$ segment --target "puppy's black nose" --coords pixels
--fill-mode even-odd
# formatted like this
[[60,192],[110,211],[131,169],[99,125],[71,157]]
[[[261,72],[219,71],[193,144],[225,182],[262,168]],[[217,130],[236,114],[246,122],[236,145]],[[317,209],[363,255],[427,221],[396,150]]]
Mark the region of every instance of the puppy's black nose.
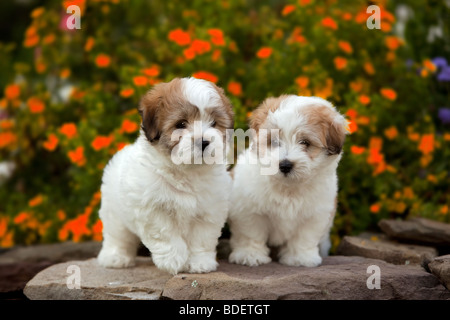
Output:
[[293,163],[288,160],[284,160],[279,163],[279,168],[281,172],[285,174],[289,173],[292,169],[293,167]]
[[209,141],[202,140],[202,150],[203,152],[210,143]]

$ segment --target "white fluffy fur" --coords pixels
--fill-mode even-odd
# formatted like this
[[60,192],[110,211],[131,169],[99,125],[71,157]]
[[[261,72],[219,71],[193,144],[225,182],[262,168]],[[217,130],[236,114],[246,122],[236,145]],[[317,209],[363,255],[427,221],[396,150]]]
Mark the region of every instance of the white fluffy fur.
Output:
[[[277,163],[286,158],[295,164],[291,177],[286,177],[280,172],[274,175],[261,175],[261,164],[257,164],[257,156],[253,145],[240,156],[234,169],[234,179],[230,202],[229,222],[232,235],[231,240],[232,253],[229,258],[230,262],[251,266],[255,266],[271,262],[269,246],[280,247],[279,262],[286,265],[311,267],[319,265],[322,261],[322,256],[326,256],[330,248],[329,231],[333,222],[335,210],[335,200],[337,193],[337,180],[336,169],[342,154],[328,156],[324,151],[313,160],[309,158],[295,139],[295,134],[304,131],[309,118],[302,114],[302,108],[308,105],[320,104],[335,109],[332,105],[322,99],[291,96],[283,101],[275,112],[269,112],[267,122],[280,129],[280,146],[269,152],[269,158]],[[336,112],[336,121],[344,125],[345,119]],[[315,132],[306,132],[310,138],[314,137]]]
[[[103,245],[98,257],[100,265],[113,268],[134,266],[137,247],[140,241],[151,251],[152,259],[156,266],[173,274],[180,272],[200,273],[214,271],[218,265],[216,261],[216,246],[227,215],[231,179],[224,164],[203,165],[177,165],[172,162],[170,157],[151,145],[141,129],[140,136],[135,143],[124,148],[115,155],[105,168],[101,187],[102,202],[99,214],[103,222]],[[200,91],[201,85],[194,94]],[[210,89],[206,85],[206,93]],[[185,92],[190,92],[189,87]]]

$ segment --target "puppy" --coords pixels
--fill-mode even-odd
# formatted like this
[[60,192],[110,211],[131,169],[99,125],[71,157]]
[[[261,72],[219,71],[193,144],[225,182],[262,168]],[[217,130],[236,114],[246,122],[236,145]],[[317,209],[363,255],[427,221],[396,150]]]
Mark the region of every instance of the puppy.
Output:
[[101,187],[102,199],[99,214],[103,224],[103,244],[97,260],[101,266],[113,268],[122,268],[134,265],[137,248],[140,241],[150,250],[153,262],[159,268],[174,274],[181,272],[201,273],[213,271],[217,268],[216,255],[216,246],[227,216],[229,196],[232,181],[227,171],[225,162],[216,161],[209,164],[205,163],[205,155],[213,153],[224,154],[221,150],[227,143],[225,131],[233,128],[233,113],[231,105],[222,89],[207,81],[193,78],[177,78],[168,83],[157,84],[142,97],[139,108],[142,119],[140,134],[134,144],[125,147],[112,158],[105,168]]
[[[290,95],[286,95],[276,98],[268,98],[252,114],[250,125],[255,134],[249,149],[239,156],[234,172],[234,179],[230,202],[229,222],[231,234],[230,242],[232,251],[229,257],[229,262],[251,266],[255,266],[271,262],[268,246],[279,247],[279,262],[286,265],[312,267],[321,264],[322,260],[321,256],[326,256],[330,248],[329,233],[335,215],[337,190],[337,177],[336,172],[346,134],[347,122],[328,101],[315,97],[305,97]],[[273,172],[264,174],[264,170],[270,164],[276,168]]]

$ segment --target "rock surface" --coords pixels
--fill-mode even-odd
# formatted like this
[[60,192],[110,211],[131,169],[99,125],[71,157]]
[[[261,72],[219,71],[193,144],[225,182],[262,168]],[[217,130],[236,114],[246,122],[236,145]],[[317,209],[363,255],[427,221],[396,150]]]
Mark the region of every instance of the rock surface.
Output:
[[18,299],[23,298],[22,291],[28,281],[34,277],[38,272],[53,264],[65,261],[79,259],[86,259],[94,257],[98,254],[101,246],[101,242],[86,242],[82,243],[65,242],[65,243],[36,245],[27,247],[23,246],[18,246],[12,249],[6,250],[0,254],[0,291],[1,297],[7,299],[11,298]]
[[[218,271],[206,274],[180,274],[173,276],[157,269],[152,263],[150,258],[138,258],[137,266],[129,269],[105,269],[99,266],[95,258],[84,261],[75,261],[54,265],[40,272],[28,283],[24,291],[29,299],[195,299],[358,299],[450,299],[450,292],[441,284],[437,278],[420,267],[412,265],[404,266],[395,265],[379,260],[360,257],[331,256],[324,259],[324,264],[316,268],[288,267],[275,262],[254,268],[232,264],[220,259]],[[370,265],[377,265],[380,269],[381,289],[368,289],[367,282],[371,274],[366,271]],[[77,265],[80,269],[81,289],[69,289],[66,282],[73,275],[67,272],[70,265]]]
[[368,258],[379,259],[391,263],[399,265],[412,264],[416,264],[426,266],[438,253],[435,248],[417,245],[402,244],[387,240],[375,235],[370,238],[361,237],[345,236],[337,249],[337,253],[341,255],[352,256],[360,256]]
[[408,220],[390,220],[384,219],[380,221],[378,225],[384,233],[393,238],[400,240],[412,242],[442,246],[450,246],[450,224],[444,223],[422,218],[416,218]]
[[450,255],[446,255],[444,256],[436,257],[432,262],[428,264],[428,266],[432,273],[439,278],[446,288],[450,290]]

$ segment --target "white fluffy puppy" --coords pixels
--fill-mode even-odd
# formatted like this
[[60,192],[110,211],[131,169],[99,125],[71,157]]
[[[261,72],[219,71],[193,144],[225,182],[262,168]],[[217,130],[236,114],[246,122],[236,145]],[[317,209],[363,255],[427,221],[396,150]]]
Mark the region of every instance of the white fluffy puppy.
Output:
[[[122,268],[134,265],[137,248],[140,241],[150,250],[153,261],[157,267],[173,274],[180,272],[200,273],[213,271],[217,268],[216,255],[216,246],[227,216],[229,195],[232,183],[223,160],[210,164],[205,164],[204,155],[212,150],[218,153],[227,144],[225,132],[233,127],[233,113],[232,108],[222,89],[207,81],[193,78],[177,78],[168,83],[158,84],[143,96],[139,108],[142,118],[142,127],[140,135],[135,143],[124,148],[113,157],[105,168],[101,187],[102,199],[99,214],[103,224],[104,241],[97,259],[101,266],[115,268]],[[190,156],[181,155],[182,160],[190,160],[179,163],[181,152],[188,152]]]
[[[305,97],[290,95],[286,95],[276,98],[268,98],[252,114],[250,126],[255,131],[250,147],[239,158],[234,170],[234,179],[231,197],[229,218],[232,252],[229,257],[230,262],[252,266],[270,263],[269,246],[279,247],[279,262],[286,265],[314,267],[322,263],[322,256],[327,255],[330,247],[329,234],[336,210],[337,180],[336,170],[339,162],[346,133],[347,122],[344,117],[335,110],[331,103],[318,97]],[[269,163],[277,168],[272,173],[263,174]]]

